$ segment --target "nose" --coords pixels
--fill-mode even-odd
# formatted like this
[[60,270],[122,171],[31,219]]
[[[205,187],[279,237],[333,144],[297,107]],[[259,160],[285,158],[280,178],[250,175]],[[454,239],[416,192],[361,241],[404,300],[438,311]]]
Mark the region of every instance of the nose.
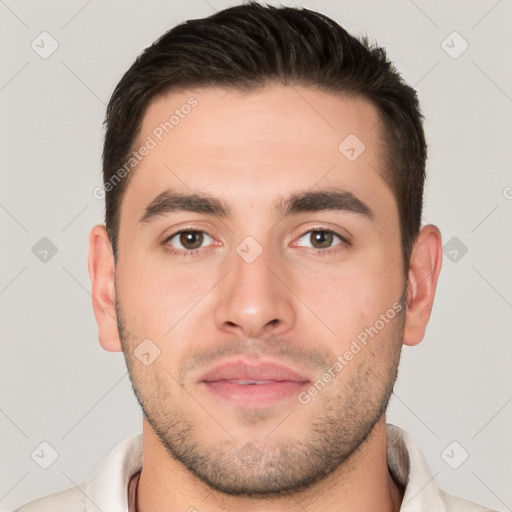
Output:
[[233,268],[221,282],[217,291],[218,297],[215,313],[215,321],[217,328],[230,334],[237,334],[244,337],[256,338],[271,335],[277,336],[283,335],[292,328],[296,320],[296,312],[293,301],[295,297],[286,282],[288,279],[285,270],[279,263],[276,257],[272,257],[270,250],[264,250],[254,261],[246,260],[237,253],[233,253],[232,262]]

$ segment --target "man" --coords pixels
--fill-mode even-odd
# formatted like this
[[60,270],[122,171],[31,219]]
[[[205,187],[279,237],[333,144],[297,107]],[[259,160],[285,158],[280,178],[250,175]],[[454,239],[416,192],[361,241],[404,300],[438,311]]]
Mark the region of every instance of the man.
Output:
[[476,511],[484,508],[447,494],[437,487],[420,452],[406,432],[386,422],[385,413],[397,374],[402,346],[420,343],[430,316],[442,260],[440,231],[433,225],[420,226],[426,154],[421,115],[414,90],[404,83],[381,49],[355,39],[329,18],[305,9],[265,7],[251,2],[176,27],[143,52],[119,83],[108,106],[103,158],[107,224],[93,227],[90,238],[89,269],[100,343],[108,351],[123,351],[135,393],[144,413],[143,433],[121,444],[85,484],[25,505],[20,511],[83,510],[159,512],[179,510]]

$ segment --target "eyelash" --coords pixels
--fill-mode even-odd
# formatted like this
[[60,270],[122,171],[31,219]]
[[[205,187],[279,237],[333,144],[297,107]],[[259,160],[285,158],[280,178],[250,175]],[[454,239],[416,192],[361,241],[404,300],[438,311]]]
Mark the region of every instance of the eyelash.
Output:
[[[197,256],[204,248],[200,248],[191,250],[178,250],[168,245],[168,242],[182,233],[203,233],[209,236],[205,231],[201,230],[184,228],[172,234],[164,240],[163,244],[167,252],[168,252],[172,255],[187,257]],[[333,247],[325,249],[320,249],[308,248],[313,250],[316,255],[325,256],[337,251],[339,246],[344,246],[347,248],[351,248],[351,242],[346,237],[331,229],[319,228],[313,228],[303,233],[299,238],[299,239],[310,233],[319,232],[329,233],[338,237],[342,241]]]

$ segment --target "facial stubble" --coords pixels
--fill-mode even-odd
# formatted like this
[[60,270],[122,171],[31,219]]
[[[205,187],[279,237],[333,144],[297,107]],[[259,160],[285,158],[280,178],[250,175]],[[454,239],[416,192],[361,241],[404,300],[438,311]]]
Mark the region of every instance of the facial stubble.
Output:
[[[211,488],[225,495],[256,498],[277,498],[291,495],[309,488],[346,464],[361,448],[386,411],[398,373],[405,318],[404,310],[393,319],[372,343],[378,344],[378,350],[365,347],[368,352],[363,358],[358,355],[351,363],[358,364],[357,371],[351,371],[346,380],[339,375],[308,404],[296,403],[258,431],[256,427],[269,419],[265,410],[240,410],[237,419],[241,424],[254,425],[255,436],[251,439],[236,438],[223,431],[222,418],[215,418],[211,412],[205,416],[196,406],[196,414],[189,412],[199,403],[189,390],[166,369],[158,374],[141,364],[133,352],[140,340],[127,326],[120,302],[116,299],[117,323],[133,390],[145,417],[172,459],[181,463],[183,467]],[[297,419],[301,418],[303,431],[297,436],[291,430]],[[268,436],[269,426],[277,424],[287,415],[295,419],[291,422],[284,421]],[[221,439],[214,439],[213,431],[220,431]],[[383,361],[374,361],[377,356]]]

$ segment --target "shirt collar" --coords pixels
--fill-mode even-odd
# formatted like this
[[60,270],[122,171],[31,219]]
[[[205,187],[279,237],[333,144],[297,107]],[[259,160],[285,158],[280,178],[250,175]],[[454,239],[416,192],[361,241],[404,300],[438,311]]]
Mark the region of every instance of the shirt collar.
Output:
[[387,424],[386,428],[387,446],[387,460],[389,471],[398,482],[405,486],[405,490],[400,510],[410,512],[423,512],[433,510],[440,512],[447,510],[443,497],[443,491],[438,487],[422,453],[409,434],[404,430],[392,424]]

